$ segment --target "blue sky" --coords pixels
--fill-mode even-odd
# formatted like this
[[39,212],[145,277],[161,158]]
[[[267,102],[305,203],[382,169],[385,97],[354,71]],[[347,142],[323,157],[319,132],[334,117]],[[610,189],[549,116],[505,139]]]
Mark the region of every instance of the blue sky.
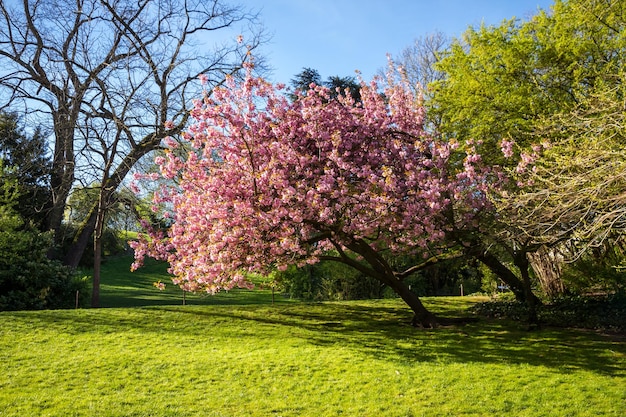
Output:
[[358,68],[367,81],[381,68],[385,68],[387,52],[394,57],[417,38],[439,31],[452,37],[461,35],[468,26],[478,26],[483,22],[488,25],[497,24],[504,19],[515,17],[526,19],[537,12],[538,8],[548,9],[553,2],[547,0],[296,0],[245,0],[242,4],[261,11],[261,19],[273,39],[262,49],[274,70],[269,78],[273,81],[286,83],[305,67],[315,68],[324,79],[332,75],[353,76]]

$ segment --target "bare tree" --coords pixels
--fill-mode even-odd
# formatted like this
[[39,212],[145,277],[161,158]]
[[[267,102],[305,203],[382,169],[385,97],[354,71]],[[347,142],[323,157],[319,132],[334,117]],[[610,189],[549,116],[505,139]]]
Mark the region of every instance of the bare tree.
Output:
[[395,60],[402,68],[402,70],[414,86],[420,86],[423,90],[428,91],[428,85],[434,81],[441,80],[445,74],[436,68],[436,64],[450,44],[450,38],[442,32],[437,31],[422,37],[418,38],[414,40],[413,44],[405,48]]
[[[0,85],[7,94],[5,104],[12,105],[19,101],[28,109],[49,117],[54,131],[54,145],[51,184],[53,198],[49,205],[46,227],[55,231],[56,245],[61,243],[61,225],[68,196],[77,178],[90,182],[96,180],[102,185],[99,198],[90,214],[84,221],[65,259],[66,264],[76,266],[95,229],[95,250],[98,257],[98,240],[104,215],[114,192],[123,182],[133,167],[142,157],[159,148],[163,138],[181,133],[187,121],[192,97],[198,97],[202,88],[210,89],[238,71],[264,39],[262,29],[255,29],[256,15],[220,0],[26,0],[18,7],[5,0],[0,0],[0,60],[3,64],[0,74]],[[97,305],[97,276],[95,276],[93,305]],[[204,88],[198,80],[200,74],[205,80]]]
[[[429,85],[434,82],[442,80],[446,74],[437,68],[437,64],[444,55],[451,44],[451,39],[442,32],[436,31],[432,33],[415,39],[412,44],[403,49],[398,56],[393,58],[391,64],[394,66],[386,71],[392,70],[397,77],[405,78],[416,93],[423,95],[426,106],[431,106]],[[440,117],[435,116],[434,112],[426,111],[426,127],[434,133],[438,132],[440,124]],[[385,78],[383,71],[379,71],[383,79]]]

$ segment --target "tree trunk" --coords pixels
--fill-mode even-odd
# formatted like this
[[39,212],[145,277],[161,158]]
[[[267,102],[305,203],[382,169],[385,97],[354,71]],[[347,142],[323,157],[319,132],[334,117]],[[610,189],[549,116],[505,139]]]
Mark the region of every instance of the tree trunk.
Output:
[[384,257],[362,239],[357,239],[347,246],[350,250],[362,256],[369,266],[368,267],[352,259],[344,254],[339,245],[335,244],[341,254],[340,261],[349,265],[367,275],[378,280],[382,283],[389,286],[410,307],[414,314],[411,323],[414,327],[433,328],[437,326],[437,317],[425,308],[418,296],[410,290],[400,277],[396,275],[392,268]]
[[540,302],[532,291],[532,287],[529,272],[530,265],[527,256],[527,252],[520,252],[515,256],[514,261],[517,267],[519,268],[524,286],[524,291],[529,314],[528,319],[529,326],[538,326],[537,306]]
[[53,258],[59,257],[59,254],[55,252],[62,246],[63,240],[63,235],[61,232],[61,227],[66,206],[66,202],[74,182],[74,169],[75,165],[73,148],[74,144],[74,126],[72,117],[65,113],[63,109],[53,113],[53,119],[55,139],[55,147],[53,153],[52,167],[50,176],[51,196],[51,201],[46,218],[45,225],[48,230],[52,230],[54,234],[54,246],[48,255]]
[[524,289],[524,283],[506,266],[494,255],[485,251],[481,251],[473,255],[484,264],[506,284],[507,284],[514,294],[517,301],[525,302],[528,295],[527,294]]
[[552,298],[564,294],[565,287],[561,278],[562,274],[562,270],[563,258],[552,248],[548,248],[543,246],[535,252],[527,254],[531,266],[536,275],[539,280],[542,289],[546,296]]
[[410,307],[414,314],[411,323],[413,326],[427,328],[436,328],[438,323],[437,318],[434,314],[427,310],[417,295],[410,290],[406,284],[395,277],[393,277],[387,284],[393,289],[396,294],[400,296],[405,303]]
[[106,194],[101,190],[98,202],[98,208],[96,211],[96,221],[94,233],[94,262],[93,281],[92,292],[91,307],[95,309],[99,307],[101,261],[102,253],[102,235],[104,228],[104,223],[106,212]]
[[77,231],[71,246],[65,255],[64,264],[74,268],[78,267],[81,259],[95,230],[97,219],[97,207],[95,207],[90,212],[88,217],[81,225]]
[[99,306],[100,287],[101,265],[101,257],[102,251],[101,234],[99,237],[97,233],[94,236],[94,263],[93,276],[92,287],[91,308],[98,308]]

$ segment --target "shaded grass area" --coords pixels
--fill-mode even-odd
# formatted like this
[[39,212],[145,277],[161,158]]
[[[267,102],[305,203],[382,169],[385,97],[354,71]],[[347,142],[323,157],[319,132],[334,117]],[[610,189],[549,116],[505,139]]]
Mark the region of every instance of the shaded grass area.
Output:
[[[431,330],[418,330],[407,325],[411,315],[399,300],[376,300],[355,302],[242,305],[162,305],[121,309],[0,312],[0,416],[475,416],[626,416],[626,345],[591,332],[555,329],[527,332],[513,322],[484,320],[461,327],[452,326]],[[464,316],[477,298],[425,298],[426,306],[444,316]]]

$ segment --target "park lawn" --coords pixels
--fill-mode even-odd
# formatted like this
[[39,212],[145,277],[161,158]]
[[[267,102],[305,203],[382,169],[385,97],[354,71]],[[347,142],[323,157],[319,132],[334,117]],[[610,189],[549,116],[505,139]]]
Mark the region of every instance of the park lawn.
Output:
[[[263,304],[294,301],[281,296],[277,293],[272,298],[272,291],[265,288],[263,280],[259,278],[254,282],[257,286],[255,290],[241,289],[221,292],[214,296],[203,294],[183,293],[179,287],[171,283],[171,277],[167,272],[167,263],[147,258],[144,265],[135,272],[130,272],[130,268],[133,258],[129,256],[122,256],[108,259],[102,264],[100,296],[100,307],[106,308],[115,307],[133,307],[163,305],[182,305],[183,301],[188,305],[220,305]],[[165,289],[161,291],[156,288],[154,283],[160,281],[165,284]],[[90,271],[86,270],[85,274],[90,275]]]
[[[626,416],[626,349],[623,342],[591,332],[557,329],[544,329],[528,332],[517,324],[504,321],[486,321],[432,330],[413,329],[407,323],[411,315],[398,299],[347,302],[258,304],[254,305],[155,305],[144,307],[18,312],[0,312],[0,416],[497,416]],[[428,306],[442,315],[463,316],[476,299],[469,297],[425,299]]]

